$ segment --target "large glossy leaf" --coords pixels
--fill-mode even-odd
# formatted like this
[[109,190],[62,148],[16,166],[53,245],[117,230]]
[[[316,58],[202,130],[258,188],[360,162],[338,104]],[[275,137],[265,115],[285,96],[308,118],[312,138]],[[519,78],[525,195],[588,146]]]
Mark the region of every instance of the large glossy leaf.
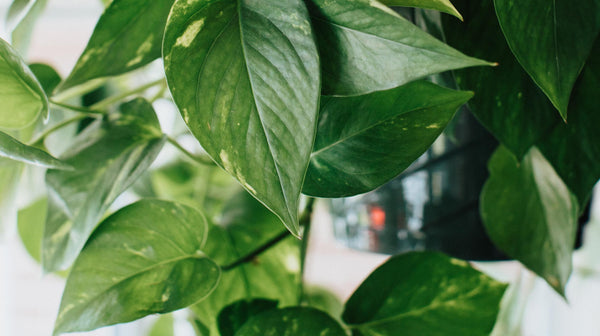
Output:
[[237,301],[221,310],[218,317],[219,336],[234,336],[236,332],[240,329],[247,320],[254,316],[269,310],[276,309],[278,304],[277,301],[261,299],[253,299],[249,300],[243,300]]
[[208,225],[203,215],[193,208],[166,201],[154,200],[142,200],[120,210],[105,220],[94,233],[77,259],[68,277],[55,326],[55,333],[90,330],[103,326],[132,321],[150,314],[171,312],[191,305],[205,297],[216,287],[220,276],[220,267],[204,255],[203,250],[208,235]]
[[360,286],[346,303],[343,319],[359,335],[389,335],[418,336],[426,335],[431,336],[461,335],[480,336],[489,335],[493,327],[499,308],[500,301],[506,286],[473,269],[466,262],[450,258],[436,252],[428,252],[418,253],[412,252],[393,257],[373,272]]
[[468,57],[427,34],[388,8],[376,1],[362,0],[355,1],[345,0],[310,0],[310,10],[320,50],[323,82],[323,93],[329,95],[355,95],[393,88],[422,77],[447,70],[480,65],[488,65],[483,61]]
[[576,4],[568,0],[533,0],[529,1],[499,0],[494,0],[498,20],[508,43],[512,51],[523,67],[549,98],[565,120],[567,119],[567,108],[573,86],[589,54],[593,44],[600,30],[600,0],[587,0],[581,1]]
[[472,93],[445,89],[429,82],[419,81],[395,89],[354,97],[323,97],[319,119],[319,124],[314,149],[303,189],[305,194],[321,197],[342,197],[366,192],[375,189],[399,174],[430,147],[435,140],[442,132],[458,108],[472,97]]
[[560,122],[560,118],[546,97],[517,62],[505,41],[496,19],[492,0],[473,1],[463,0],[454,0],[455,5],[464,16],[466,22],[462,23],[448,18],[442,18],[444,30],[448,43],[460,50],[478,57],[499,62],[498,67],[488,68],[483,67],[454,71],[459,88],[475,90],[476,94],[469,104],[471,110],[485,127],[506,147],[520,159],[525,155],[531,146]]
[[104,120],[98,121],[88,127],[78,137],[73,140],[73,144],[62,157],[63,161],[74,167],[74,171],[49,170],[46,176],[46,180],[49,190],[49,206],[43,244],[43,265],[46,271],[53,271],[66,268],[72,263],[91,233],[116,197],[126,189],[152,162],[164,144],[164,138],[160,132],[158,122],[152,106],[143,99],[136,99],[121,106],[120,113],[106,116]]
[[[222,309],[235,301],[252,298],[263,298],[279,301],[281,306],[297,305],[299,287],[300,255],[300,242],[291,236],[256,257],[253,261],[242,265],[223,274],[218,287],[207,299],[194,306],[193,310],[202,323],[211,329],[212,334],[218,335],[217,324],[217,316]],[[238,260],[285,231],[281,226],[278,219],[258,202],[245,192],[241,192],[227,203],[218,223],[211,227],[205,253],[222,265],[228,265]]]
[[48,0],[14,0],[8,10],[6,23],[7,29],[11,34],[11,44],[23,55],[27,54],[32,33],[38,18],[43,12],[45,10]]
[[57,169],[65,169],[69,170],[74,168],[55,158],[46,152],[38,148],[26,145],[16,139],[5,133],[0,131],[0,156],[5,157],[10,159],[43,167]]
[[234,336],[278,336],[282,335],[305,336],[313,336],[317,335],[328,336],[345,336],[347,335],[343,328],[333,319],[328,315],[322,311],[307,307],[293,307],[268,311],[250,318]]
[[174,0],[114,0],[106,9],[100,18],[86,47],[71,73],[59,89],[63,90],[96,78],[117,75],[133,70],[145,65],[161,56],[161,46],[166,20]]
[[205,149],[218,164],[239,180],[241,184],[279,217],[293,234],[298,235],[298,201],[309,159],[315,133],[320,88],[318,56],[304,2],[300,0],[279,1],[231,0],[189,2],[185,0],[177,0],[169,17],[164,42],[165,70],[172,95],[190,129]]
[[538,143],[538,147],[573,193],[577,196],[582,211],[585,207],[594,186],[600,178],[600,165],[598,161],[600,157],[600,132],[597,131],[600,124],[600,114],[598,110],[598,96],[600,85],[600,38],[598,38],[580,78],[574,89],[570,107],[569,120],[568,124],[557,124],[556,128]]
[[381,0],[381,4],[382,3],[388,6],[393,6],[414,7],[428,9],[432,9],[447,13],[452,15],[462,20],[463,19],[461,15],[449,0]]
[[572,269],[572,254],[577,226],[578,209],[577,200],[536,147],[532,148],[520,163],[505,148],[500,147],[489,161],[490,176],[481,193],[481,215],[487,231],[494,244],[509,256],[520,261],[527,267],[542,277],[558,292],[564,295],[564,288]]
[[41,113],[45,117],[48,112],[48,102],[45,93],[33,74],[15,50],[4,40],[0,39],[0,100],[2,103],[2,109],[0,109],[0,129],[4,128],[9,129],[21,129],[33,123]]

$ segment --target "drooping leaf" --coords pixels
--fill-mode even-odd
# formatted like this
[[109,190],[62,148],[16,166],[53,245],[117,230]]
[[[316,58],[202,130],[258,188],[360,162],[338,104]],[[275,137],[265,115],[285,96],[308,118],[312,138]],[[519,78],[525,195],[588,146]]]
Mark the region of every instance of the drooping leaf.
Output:
[[480,336],[489,335],[493,327],[499,308],[500,301],[506,286],[471,268],[467,262],[453,259],[436,252],[412,252],[392,257],[373,272],[360,286],[346,303],[343,319],[358,335],[396,335],[400,331],[403,336],[431,336],[464,335]]
[[26,145],[16,139],[5,133],[0,131],[0,156],[14,160],[39,166],[48,168],[59,169],[72,170],[73,167],[55,158],[46,152],[38,148]]
[[46,8],[47,0],[14,0],[9,9],[7,15],[7,19],[6,23],[7,29],[11,34],[11,43],[22,55],[26,55],[28,50],[32,34],[37,20]]
[[[292,237],[288,237],[257,257],[253,261],[246,263],[224,273],[216,290],[207,298],[192,308],[202,323],[211,329],[211,333],[218,334],[217,323],[217,316],[224,307],[238,300],[253,298],[261,298],[279,301],[280,306],[296,305],[299,293],[300,251],[300,242]],[[207,244],[204,250],[208,256],[214,259],[221,265],[228,265],[247,255],[286,230],[281,227],[279,220],[246,192],[241,192],[230,200],[226,205],[220,217],[219,223],[211,227]]]
[[598,161],[600,154],[600,132],[597,131],[600,124],[600,113],[598,113],[598,95],[600,91],[600,36],[596,42],[580,78],[574,89],[571,103],[569,107],[570,111],[568,124],[558,124],[553,131],[539,141],[538,147],[573,193],[577,196],[581,210],[583,210],[589,199],[594,186],[600,178],[600,165]]
[[270,310],[249,319],[234,336],[279,336],[283,335],[304,336],[313,336],[317,335],[330,336],[346,336],[344,329],[333,319],[329,315],[317,309],[306,307],[293,307],[281,309]]
[[589,54],[593,44],[600,31],[600,0],[591,0],[581,1],[576,4],[568,0],[536,0],[530,1],[494,0],[498,20],[509,46],[521,65],[544,92],[559,111],[563,119],[567,120],[567,108],[573,86]]
[[244,187],[277,215],[293,234],[298,235],[298,202],[314,139],[320,87],[318,54],[313,38],[307,10],[302,0],[279,1],[229,0],[190,3],[186,0],[177,0],[169,17],[163,47],[166,73],[171,93],[188,126],[210,156],[222,167],[239,180]]
[[346,97],[323,97],[317,134],[313,151],[303,190],[305,194],[321,197],[340,197],[354,195],[375,189],[399,174],[430,147],[435,140],[442,132],[458,108],[472,97],[473,93],[446,89],[425,81],[418,81],[390,90],[372,93],[364,96]]
[[61,91],[83,83],[92,79],[122,74],[147,64],[161,56],[161,46],[166,20],[174,0],[114,0],[106,9],[100,18],[86,47],[69,76],[60,87]]
[[108,325],[132,321],[150,314],[166,313],[186,307],[197,302],[208,295],[217,285],[220,275],[220,267],[203,253],[208,231],[207,223],[203,215],[193,208],[166,201],[154,200],[142,200],[120,210],[101,223],[75,262],[67,280],[54,330],[55,334],[63,332],[85,331]]
[[172,314],[168,314],[164,315],[161,315],[154,323],[150,331],[149,330],[148,336],[175,336],[174,331],[174,319]]
[[277,301],[261,299],[254,299],[250,300],[243,300],[237,301],[226,307],[219,313],[218,319],[219,335],[222,336],[235,336],[236,332],[252,317],[269,310],[276,309],[278,304]]
[[41,262],[41,248],[48,201],[46,197],[42,197],[25,208],[19,210],[17,215],[18,225],[18,233],[25,248],[31,257],[37,262]]
[[51,96],[54,90],[60,83],[62,79],[56,70],[50,66],[46,64],[40,63],[34,63],[29,65],[30,70],[31,70],[44,90],[47,96]]
[[312,20],[320,51],[323,82],[323,95],[356,95],[393,88],[428,75],[448,70],[472,66],[489,65],[489,63],[466,56],[424,32],[388,8],[376,1],[362,0],[355,1],[347,0],[309,0]]
[[564,287],[572,270],[572,255],[577,227],[578,208],[577,200],[536,147],[532,148],[520,163],[505,148],[500,147],[489,161],[490,176],[481,193],[481,215],[487,231],[494,244],[509,256],[518,260],[547,281],[558,292],[564,296]]
[[454,6],[449,0],[381,0],[381,4],[382,3],[388,6],[416,7],[417,8],[432,9],[446,13],[454,16],[458,18],[462,21],[463,19],[461,15]]
[[460,50],[478,57],[499,62],[497,67],[489,68],[483,67],[454,71],[455,77],[460,88],[473,90],[477,93],[469,103],[469,107],[479,120],[500,142],[520,159],[525,155],[531,146],[554,127],[561,120],[546,97],[517,62],[505,41],[497,21],[492,0],[473,1],[461,0],[454,0],[454,4],[465,17],[464,23],[442,18],[444,30],[448,43]]
[[41,86],[25,63],[13,48],[4,40],[0,39],[0,100],[2,103],[2,109],[0,109],[0,129],[4,128],[9,129],[22,129],[31,124],[37,119],[40,114],[46,117],[48,112],[48,103],[47,98]]
[[89,126],[73,140],[73,144],[61,158],[64,162],[74,167],[74,171],[49,170],[46,176],[46,182],[49,189],[49,206],[43,244],[43,266],[46,271],[53,271],[66,268],[71,264],[114,199],[132,184],[138,176],[146,170],[160,151],[165,141],[159,129],[158,121],[151,105],[143,99],[136,99],[120,106],[120,114],[111,114]]

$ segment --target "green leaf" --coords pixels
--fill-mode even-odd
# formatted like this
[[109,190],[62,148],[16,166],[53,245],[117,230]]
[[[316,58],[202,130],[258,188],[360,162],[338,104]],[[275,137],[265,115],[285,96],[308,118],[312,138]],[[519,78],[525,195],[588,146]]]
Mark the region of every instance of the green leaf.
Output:
[[313,336],[317,335],[330,336],[345,336],[347,335],[343,328],[333,319],[325,313],[316,309],[307,307],[293,307],[268,311],[251,318],[242,327],[234,336],[278,336],[282,335],[305,336]]
[[7,15],[7,19],[6,23],[7,29],[11,34],[11,43],[21,54],[25,55],[28,51],[32,33],[38,18],[44,11],[48,1],[46,0],[14,0],[9,9]]
[[0,128],[13,129],[21,129],[30,125],[37,119],[40,114],[47,118],[48,108],[48,103],[47,98],[42,88],[31,71],[13,48],[4,40],[0,39],[0,100],[2,103],[2,109],[0,109]]
[[497,61],[499,65],[490,69],[483,67],[453,71],[459,88],[475,90],[476,94],[469,104],[471,110],[482,124],[505,146],[520,159],[526,154],[529,148],[561,121],[548,99],[517,62],[506,43],[496,19],[492,0],[473,1],[463,0],[453,0],[456,6],[464,16],[466,22],[462,23],[446,18],[442,18],[444,30],[448,43],[460,50],[476,57]]
[[323,287],[315,286],[310,286],[305,283],[304,285],[303,300],[306,305],[326,312],[340,322],[341,322],[341,315],[343,311],[343,304],[340,300],[336,295],[336,294],[327,289]]
[[69,76],[58,89],[62,91],[66,89],[96,78],[118,75],[138,68],[151,62],[161,56],[161,46],[166,20],[174,0],[114,0],[106,9],[100,18],[86,47]]
[[589,54],[593,44],[600,30],[600,0],[590,0],[582,1],[576,4],[569,0],[534,0],[530,1],[494,0],[498,20],[509,46],[519,62],[531,77],[544,92],[559,111],[563,119],[567,121],[567,108],[573,86]]
[[580,78],[574,89],[570,107],[569,120],[568,124],[559,123],[549,135],[539,141],[538,147],[573,193],[577,196],[581,210],[585,209],[595,184],[600,178],[600,165],[597,160],[600,156],[600,132],[597,131],[600,124],[600,113],[598,113],[598,95],[600,84],[600,36],[596,42]]
[[[213,333],[217,334],[217,316],[224,307],[238,300],[253,298],[261,298],[279,301],[281,306],[296,305],[299,293],[300,251],[300,241],[290,236],[257,257],[252,261],[224,273],[216,290],[206,299],[192,308],[202,323],[209,327]],[[276,216],[270,212],[251,196],[244,191],[239,193],[228,202],[223,211],[219,222],[211,227],[207,244],[204,250],[208,256],[212,258],[221,265],[228,265],[242,258],[283,232],[285,232]]]
[[491,333],[499,308],[499,304],[506,286],[471,268],[467,262],[451,258],[436,252],[413,252],[392,257],[373,272],[360,286],[346,303],[343,319],[359,335],[396,335],[400,330],[403,336],[435,336],[458,335],[483,336]]
[[166,201],[154,200],[142,200],[120,210],[105,220],[94,233],[77,259],[67,280],[55,326],[54,333],[91,330],[99,327],[132,321],[150,314],[171,312],[191,305],[206,297],[217,285],[220,275],[220,268],[215,262],[205,256],[202,250],[207,239],[208,227],[204,216],[193,208]]
[[417,81],[391,90],[372,93],[364,96],[346,97],[323,97],[316,140],[303,190],[305,194],[321,197],[340,197],[354,195],[373,190],[398,175],[427,150],[444,129],[458,108],[472,97],[472,93],[446,89],[425,81]]
[[572,255],[577,227],[578,208],[577,200],[536,147],[533,147],[520,163],[505,148],[500,147],[489,161],[490,176],[481,193],[481,215],[487,231],[494,244],[509,256],[516,259],[543,278],[560,294],[564,296],[564,287],[572,270]]
[[24,166],[21,162],[16,161],[0,157],[0,215],[0,239],[3,238],[5,231],[9,231],[9,228],[17,223],[16,196],[18,189],[19,182]]
[[18,211],[18,232],[25,248],[31,257],[37,262],[41,262],[41,248],[43,235],[44,225],[46,218],[46,213],[48,205],[48,201],[46,197],[44,197],[23,208]]
[[393,88],[428,75],[448,70],[472,66],[489,65],[489,63],[466,56],[424,32],[388,8],[375,1],[365,0],[312,0],[310,9],[321,57],[323,84],[323,95],[356,95]]
[[40,63],[34,63],[29,65],[30,70],[31,70],[43,88],[47,96],[51,96],[55,88],[59,85],[62,80],[60,76],[56,70],[50,66],[46,64]]
[[74,168],[69,165],[60,161],[44,151],[38,148],[26,145],[16,139],[5,133],[0,131],[0,156],[14,160],[39,166],[49,168],[71,170]]
[[310,157],[315,132],[320,88],[318,54],[313,38],[307,10],[302,0],[274,1],[239,0],[201,1],[189,4],[187,0],[176,0],[168,21],[164,42],[165,69],[171,93],[188,126],[204,148],[218,164],[239,180],[244,187],[278,216],[293,234],[298,235],[298,203],[303,181]]
[[151,330],[149,331],[148,336],[175,336],[174,331],[174,319],[172,314],[167,314],[165,315],[161,315],[154,323]]
[[417,8],[431,9],[447,13],[454,16],[458,18],[462,21],[463,19],[461,15],[451,2],[448,0],[381,0],[380,2],[388,6],[416,7]]
[[71,146],[62,158],[64,162],[74,167],[74,171],[49,170],[46,176],[46,182],[49,189],[49,208],[43,243],[43,266],[46,271],[53,271],[67,268],[73,261],[100,220],[116,197],[135,181],[139,175],[145,171],[160,151],[165,141],[159,130],[159,124],[151,105],[143,99],[136,99],[120,106],[120,113],[107,115],[104,120],[93,123],[74,139]]
[[249,318],[269,310],[276,309],[278,304],[277,301],[261,299],[254,299],[250,300],[243,300],[237,301],[226,307],[219,313],[218,320],[218,324],[220,336],[234,336],[235,334]]

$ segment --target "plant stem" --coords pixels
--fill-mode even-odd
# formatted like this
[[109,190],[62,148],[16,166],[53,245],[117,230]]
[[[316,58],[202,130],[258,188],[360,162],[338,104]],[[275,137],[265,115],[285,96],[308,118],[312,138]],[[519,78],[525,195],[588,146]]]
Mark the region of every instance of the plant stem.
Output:
[[87,107],[70,105],[50,99],[49,102],[54,105],[73,111],[78,112],[90,114],[103,114],[106,112],[100,110],[92,109]]
[[109,97],[89,107],[93,110],[101,110],[105,109],[111,105],[120,101],[132,95],[143,92],[152,87],[160,84],[164,83],[165,79],[161,77],[161,79],[145,84],[139,87],[114,96]]
[[300,226],[304,228],[301,248],[300,255],[300,287],[298,299],[298,303],[302,302],[304,295],[304,277],[306,260],[306,256],[308,248],[311,227],[312,221],[312,215],[314,207],[315,198],[309,197],[307,203],[303,212],[299,220]]
[[176,140],[168,136],[167,141],[181,152],[196,162],[197,162],[204,165],[215,165],[214,161],[207,156],[199,155],[197,155],[193,154],[180,145]]
[[74,122],[76,122],[84,119],[90,117],[99,117],[96,115],[92,116],[88,115],[78,115],[71,118],[58,123],[52,127],[48,129],[38,136],[37,138],[30,142],[31,147],[32,146],[36,146],[42,143],[47,136],[56,131]]
[[286,230],[278,235],[267,242],[247,255],[237,260],[230,264],[220,267],[224,271],[229,271],[239,266],[252,261],[258,256],[280,242],[284,239],[291,235],[290,231]]

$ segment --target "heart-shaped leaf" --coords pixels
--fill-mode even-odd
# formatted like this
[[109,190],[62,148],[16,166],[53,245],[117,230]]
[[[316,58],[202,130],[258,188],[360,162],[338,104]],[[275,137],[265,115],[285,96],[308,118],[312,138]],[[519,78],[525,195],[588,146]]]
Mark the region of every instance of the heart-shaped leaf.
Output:
[[472,97],[473,93],[446,89],[425,81],[418,81],[390,90],[372,93],[364,96],[346,97],[323,97],[316,140],[303,190],[305,194],[321,197],[340,197],[354,195],[375,189],[399,174],[430,147],[435,140],[442,132],[458,108]]
[[596,38],[600,30],[600,0],[585,0],[575,4],[569,0],[541,0],[521,1],[517,2],[513,0],[494,0],[498,20],[509,46],[521,65],[544,92],[559,111],[563,119],[567,120],[567,108],[572,89]]
[[238,331],[249,318],[269,310],[276,309],[278,304],[277,301],[262,299],[253,299],[251,300],[243,300],[237,301],[226,307],[220,312],[218,317],[219,335],[222,336],[235,336],[236,331]]
[[238,179],[244,187],[278,216],[293,234],[298,235],[298,206],[300,192],[310,157],[315,132],[320,88],[318,54],[313,38],[307,10],[302,0],[242,0],[198,1],[176,0],[168,20],[164,43],[165,71],[172,95],[188,126],[204,148],[219,165]]
[[500,147],[489,161],[490,176],[481,193],[481,215],[487,231],[494,244],[509,256],[520,261],[527,267],[545,279],[557,291],[564,296],[564,287],[572,270],[572,254],[577,227],[578,207],[577,200],[536,147],[533,147],[520,163],[506,148]]
[[447,13],[456,17],[463,21],[463,19],[461,15],[454,6],[449,0],[381,0],[381,4],[382,3],[388,6],[416,7],[417,8],[431,9]]
[[2,109],[0,109],[0,128],[13,129],[22,129],[31,124],[37,119],[40,114],[46,117],[48,112],[48,101],[43,89],[29,68],[13,48],[4,40],[0,39],[0,100],[2,103]]
[[309,0],[311,14],[320,52],[322,67],[323,93],[327,95],[356,95],[393,88],[428,75],[448,70],[473,66],[490,64],[474,58],[468,57],[429,35],[377,1],[363,0]]
[[159,129],[159,124],[152,106],[144,99],[136,99],[120,106],[120,114],[111,114],[89,126],[73,141],[73,145],[64,153],[62,160],[76,169],[72,171],[48,170],[46,177],[46,182],[49,189],[49,207],[43,242],[43,265],[46,271],[54,271],[67,268],[74,260],[91,233],[116,197],[131,185],[149,166],[160,151],[165,141]]
[[68,277],[55,326],[54,333],[91,330],[103,326],[132,321],[150,314],[171,312],[191,305],[206,297],[217,285],[220,275],[220,267],[202,253],[209,229],[204,216],[193,208],[166,201],[154,200],[142,200],[120,210],[105,220],[94,233],[77,259]]
[[292,307],[288,308],[267,311],[251,318],[236,332],[235,336],[279,336],[283,335],[306,336],[313,336],[317,335],[330,336],[347,336],[346,332],[337,322],[324,312],[308,307]]
[[3,132],[0,132],[0,156],[5,157],[10,159],[43,167],[57,169],[62,169],[71,170],[73,167],[55,158],[41,149],[23,144],[18,140]]
[[432,336],[465,335],[480,336],[489,335],[494,325],[499,309],[499,305],[506,286],[471,268],[467,262],[453,259],[436,252],[413,252],[392,257],[377,269],[363,282],[346,303],[343,319],[355,331],[355,335],[397,335],[400,330],[403,336]]
[[86,47],[71,73],[58,90],[64,90],[95,78],[118,75],[138,68],[151,62],[161,56],[161,44],[166,21],[174,0],[114,0],[106,9],[100,18]]

